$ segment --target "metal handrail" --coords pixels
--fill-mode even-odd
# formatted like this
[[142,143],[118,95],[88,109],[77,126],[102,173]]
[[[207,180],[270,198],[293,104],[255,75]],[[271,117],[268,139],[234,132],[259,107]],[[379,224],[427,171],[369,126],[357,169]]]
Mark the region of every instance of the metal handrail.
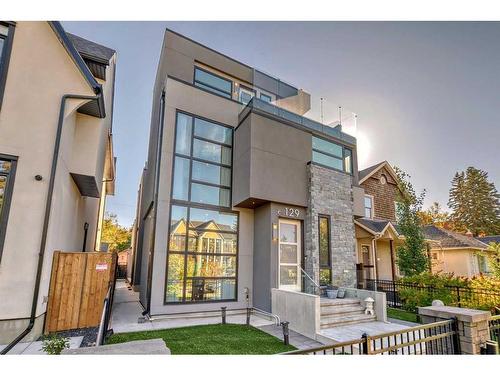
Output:
[[317,294],[319,294],[321,289],[321,288],[311,277],[300,265],[299,267],[301,271],[313,284],[317,289]]
[[278,315],[270,313],[266,311],[262,310],[258,308],[253,307],[252,310],[263,315],[270,317],[274,319],[276,323],[276,326],[280,326],[281,325],[281,321]]
[[110,300],[111,295],[112,285],[110,285],[107,292],[106,296],[104,300],[104,304],[99,327],[96,342],[96,346],[101,346],[104,342],[105,330],[107,329],[106,324],[107,326],[106,322],[108,321],[107,317]]

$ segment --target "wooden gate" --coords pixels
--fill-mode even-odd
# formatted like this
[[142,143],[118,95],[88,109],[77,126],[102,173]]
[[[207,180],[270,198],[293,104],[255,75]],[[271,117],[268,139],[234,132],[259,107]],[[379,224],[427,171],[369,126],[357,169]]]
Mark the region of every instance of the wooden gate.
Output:
[[103,304],[109,285],[114,282],[116,266],[116,254],[110,253],[91,252],[87,253],[79,252],[65,252],[57,251],[54,252],[45,326],[45,333],[55,332],[72,329],[98,326],[102,312]]

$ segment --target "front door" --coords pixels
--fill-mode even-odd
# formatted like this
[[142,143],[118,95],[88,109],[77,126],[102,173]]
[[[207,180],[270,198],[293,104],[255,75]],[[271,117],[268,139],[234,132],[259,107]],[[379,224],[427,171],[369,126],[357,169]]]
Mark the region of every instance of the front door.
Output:
[[281,289],[297,291],[301,291],[301,222],[296,220],[279,219],[279,288]]
[[370,250],[370,246],[366,245],[362,245],[363,265],[364,274],[363,276],[365,280],[368,279],[372,279],[372,277],[373,265],[371,261]]

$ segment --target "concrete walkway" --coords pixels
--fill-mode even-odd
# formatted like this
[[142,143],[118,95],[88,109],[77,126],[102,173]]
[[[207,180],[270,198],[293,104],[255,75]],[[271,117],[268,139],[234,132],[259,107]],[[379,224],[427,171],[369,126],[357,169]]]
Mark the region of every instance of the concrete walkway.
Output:
[[[294,346],[300,350],[305,349],[309,349],[319,347],[325,345],[317,341],[311,339],[296,332],[292,330],[289,330],[289,340],[290,344]],[[282,327],[279,327],[274,324],[268,325],[258,327],[259,329],[280,339],[283,340],[283,334]]]
[[[127,283],[123,280],[118,280],[116,284],[111,321],[110,325],[115,333],[155,330],[200,325],[214,324],[221,323],[221,315],[219,311],[209,314],[201,314],[188,316],[184,315],[178,315],[170,317],[164,316],[159,317],[153,316],[152,321],[138,322],[142,315],[143,308],[139,301],[139,294],[130,289]],[[227,311],[227,323],[240,324],[245,324],[246,320],[246,316],[245,312],[239,313],[235,316],[234,312]],[[271,324],[270,319],[256,315],[251,315],[251,325],[257,327]]]
[[360,339],[364,333],[371,335],[377,335],[385,333],[389,333],[409,328],[410,326],[393,323],[376,321],[374,322],[369,322],[343,326],[323,329],[319,333],[327,338],[336,342],[343,342],[353,340]]
[[[43,341],[35,341],[33,342],[23,342],[19,343],[12,349],[7,354],[13,354],[34,355],[44,355],[48,354],[41,350]],[[79,348],[83,340],[83,336],[76,337],[70,337],[70,349]],[[7,346],[5,345],[0,345],[0,350]]]

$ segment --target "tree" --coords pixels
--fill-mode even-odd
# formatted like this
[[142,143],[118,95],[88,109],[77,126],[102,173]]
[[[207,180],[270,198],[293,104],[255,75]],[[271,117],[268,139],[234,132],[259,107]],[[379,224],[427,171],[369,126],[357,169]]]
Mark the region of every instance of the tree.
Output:
[[488,249],[492,251],[488,253],[488,260],[489,266],[492,272],[496,278],[500,279],[500,243],[493,243],[493,242],[489,244]]
[[101,241],[109,244],[108,251],[112,252],[115,251],[121,251],[130,248],[131,244],[131,228],[126,228],[118,224],[117,215],[113,213],[106,212],[105,217],[103,221],[103,225]]
[[500,232],[500,196],[497,191],[494,184],[488,181],[488,176],[487,172],[472,167],[468,167],[465,172],[457,172],[454,177],[451,183],[452,185],[449,192],[449,200],[448,205],[452,211],[451,218],[456,229],[463,232],[470,231],[473,235],[477,236],[481,234],[488,235],[496,234]]
[[437,202],[433,202],[433,203],[427,210],[418,212],[422,225],[434,225],[441,228],[452,229],[452,225],[449,218],[449,213],[443,210],[441,205]]
[[417,195],[410,180],[410,176],[408,174],[397,167],[394,167],[398,180],[399,191],[397,208],[398,222],[398,230],[404,237],[404,242],[397,247],[397,263],[402,274],[406,276],[412,276],[420,274],[429,270],[429,260],[426,252],[424,234],[423,236],[421,221],[419,214],[425,197],[425,190]]

